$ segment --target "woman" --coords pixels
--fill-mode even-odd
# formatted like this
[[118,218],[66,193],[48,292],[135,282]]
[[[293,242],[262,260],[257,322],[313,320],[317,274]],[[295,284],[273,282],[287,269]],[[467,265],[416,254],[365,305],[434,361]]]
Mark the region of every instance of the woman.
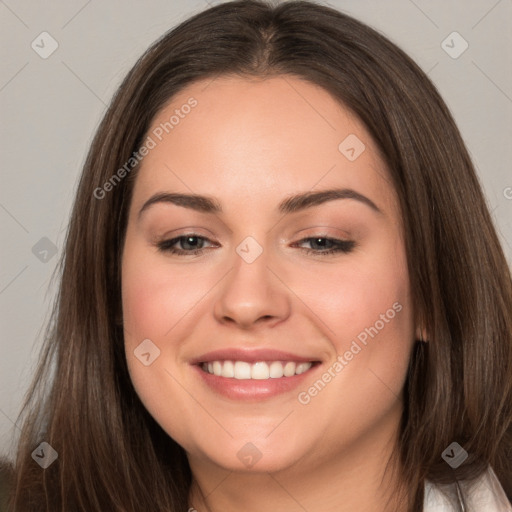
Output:
[[11,486],[10,510],[134,510],[324,510],[349,511],[509,510],[512,493],[512,280],[467,151],[445,105],[424,73],[398,48],[365,25],[330,8],[302,1],[274,6],[251,0],[221,4],[189,19],[157,41],[137,63],[116,93],[92,144],[79,185],[62,262],[62,282],[47,342],[28,400]]

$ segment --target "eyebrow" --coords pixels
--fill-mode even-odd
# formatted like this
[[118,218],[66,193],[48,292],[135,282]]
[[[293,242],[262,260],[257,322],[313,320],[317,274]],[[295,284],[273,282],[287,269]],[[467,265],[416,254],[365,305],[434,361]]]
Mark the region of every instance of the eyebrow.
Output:
[[[318,191],[311,191],[291,196],[282,201],[278,207],[278,211],[282,214],[289,214],[294,213],[331,201],[341,199],[352,199],[360,202],[369,207],[375,212],[381,214],[383,213],[379,207],[370,199],[362,194],[351,189],[341,188]],[[143,213],[153,205],[159,203],[170,203],[179,206],[195,210],[199,212],[213,214],[219,214],[223,211],[219,202],[213,198],[194,194],[171,193],[161,192],[150,197],[144,204],[140,210],[138,216],[139,220]]]

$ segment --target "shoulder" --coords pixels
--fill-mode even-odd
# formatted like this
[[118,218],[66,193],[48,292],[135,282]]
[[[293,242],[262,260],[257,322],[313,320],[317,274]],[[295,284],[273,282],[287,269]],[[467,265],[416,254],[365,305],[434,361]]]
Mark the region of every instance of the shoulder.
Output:
[[493,470],[489,466],[488,470],[475,480],[471,481],[463,481],[459,482],[459,490],[456,484],[442,485],[434,484],[428,481],[425,484],[425,494],[423,512],[450,512],[459,510],[459,492],[463,495],[468,508],[468,512],[473,511],[500,512],[512,512],[512,505],[508,499],[500,483]]

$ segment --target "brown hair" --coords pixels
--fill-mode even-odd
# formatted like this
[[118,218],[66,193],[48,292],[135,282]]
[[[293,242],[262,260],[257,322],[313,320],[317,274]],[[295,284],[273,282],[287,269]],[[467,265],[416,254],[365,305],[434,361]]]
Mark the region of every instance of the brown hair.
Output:
[[[228,74],[260,78],[287,73],[323,87],[363,121],[381,151],[399,198],[403,219],[415,321],[427,328],[429,343],[417,343],[410,362],[397,455],[405,484],[406,510],[422,511],[424,481],[447,482],[479,476],[490,463],[510,498],[512,494],[512,292],[511,277],[470,158],[451,115],[431,82],[413,61],[387,39],[360,22],[329,7],[301,1],[273,5],[257,0],[243,0],[220,4],[194,16],[167,33],[144,53],[118,89],[94,138],[80,179],[60,267],[61,283],[38,369],[22,410],[23,422],[12,483],[11,511],[97,511],[186,510],[192,475],[183,449],[162,430],[145,409],[134,390],[127,371],[121,324],[112,320],[121,316],[120,260],[136,168],[101,200],[94,195],[139,148],[154,116],[177,93],[196,80]],[[44,471],[31,459],[31,452],[44,440],[58,452],[58,460]],[[466,462],[454,471],[441,458],[442,451],[455,440],[470,454]]]

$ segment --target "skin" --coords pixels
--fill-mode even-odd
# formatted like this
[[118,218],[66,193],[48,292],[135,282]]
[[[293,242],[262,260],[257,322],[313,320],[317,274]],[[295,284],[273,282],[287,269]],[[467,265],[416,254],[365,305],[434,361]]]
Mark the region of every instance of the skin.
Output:
[[[362,123],[323,89],[295,77],[283,76],[262,80],[224,76],[212,81],[198,81],[181,92],[159,113],[148,133],[165,121],[192,96],[199,104],[145,156],[135,182],[122,258],[122,293],[127,361],[133,384],[146,408],[167,433],[186,449],[196,483],[191,493],[191,503],[197,510],[366,511],[402,510],[385,504],[398,481],[383,470],[395,446],[402,405],[402,391],[414,338],[421,335],[412,320],[409,283],[398,201],[378,150]],[[314,357],[322,363],[297,390],[260,401],[231,400],[209,389],[190,365],[191,359],[214,349],[230,347],[271,348]],[[401,309],[307,405],[299,402],[296,394],[307,389],[350,348],[352,341],[398,302]],[[292,194],[333,188],[350,188],[368,197],[380,208],[380,214],[356,199],[337,199],[286,216],[277,212],[277,205]],[[195,193],[215,198],[224,208],[221,214],[204,213],[169,203],[155,203],[137,218],[144,202],[157,192]],[[208,238],[203,254],[181,256],[159,251],[156,242],[192,233]],[[351,253],[307,254],[306,248],[323,250],[301,239],[320,236],[356,241]],[[150,366],[144,366],[133,353],[143,339],[150,339],[161,353]],[[349,134],[355,134],[367,148],[352,162],[337,147]],[[264,249],[261,255],[248,265],[235,249],[249,235]],[[262,458],[249,469],[236,455],[246,443],[252,443]],[[178,243],[174,246],[190,252],[189,246]]]

